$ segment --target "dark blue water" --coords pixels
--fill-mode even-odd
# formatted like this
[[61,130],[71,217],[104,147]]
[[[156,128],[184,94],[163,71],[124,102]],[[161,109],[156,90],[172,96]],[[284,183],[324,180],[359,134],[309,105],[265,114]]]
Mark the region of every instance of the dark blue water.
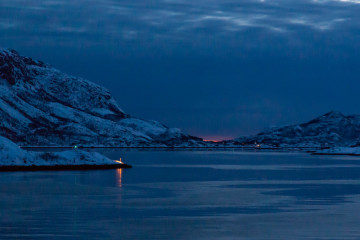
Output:
[[131,151],[105,150],[104,154],[114,159],[122,158],[124,162],[134,165],[132,169],[110,170],[0,173],[0,239],[173,239],[268,239],[360,239],[360,157],[314,156],[303,153],[287,153],[196,151]]

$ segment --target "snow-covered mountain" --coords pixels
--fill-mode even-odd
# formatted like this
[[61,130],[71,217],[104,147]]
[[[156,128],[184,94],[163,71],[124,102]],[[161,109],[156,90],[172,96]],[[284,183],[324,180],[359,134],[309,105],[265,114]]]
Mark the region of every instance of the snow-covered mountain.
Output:
[[259,144],[278,147],[316,147],[339,146],[349,146],[358,145],[360,142],[360,115],[354,115],[346,116],[339,112],[333,111],[305,123],[277,128],[269,129],[254,136],[242,137],[224,143],[227,145],[250,145]]
[[135,118],[125,113],[106,89],[87,80],[65,74],[40,61],[19,55],[15,50],[0,49],[0,135],[13,141],[20,145],[35,146],[69,146],[77,144],[92,146],[185,146],[203,144],[202,139],[190,136],[175,128],[169,128],[156,121],[148,121]]

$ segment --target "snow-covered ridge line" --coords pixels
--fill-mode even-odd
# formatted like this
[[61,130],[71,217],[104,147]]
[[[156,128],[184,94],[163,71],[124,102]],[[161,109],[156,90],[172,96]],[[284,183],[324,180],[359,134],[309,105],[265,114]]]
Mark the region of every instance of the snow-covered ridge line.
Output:
[[292,147],[323,147],[346,146],[356,146],[360,145],[360,115],[352,115],[346,116],[340,112],[332,111],[305,123],[297,124],[288,126],[268,129],[253,136],[241,137],[230,141],[226,141],[221,144],[226,145],[243,146],[250,145],[255,145],[257,144],[277,147],[281,148]]
[[156,121],[144,120],[132,117],[121,109],[108,90],[87,80],[65,74],[45,63],[22,56],[13,50],[0,49],[0,134],[22,146],[66,146],[78,144],[89,146],[126,147],[149,146],[190,146],[205,145],[201,139],[182,133],[178,128],[170,128]]

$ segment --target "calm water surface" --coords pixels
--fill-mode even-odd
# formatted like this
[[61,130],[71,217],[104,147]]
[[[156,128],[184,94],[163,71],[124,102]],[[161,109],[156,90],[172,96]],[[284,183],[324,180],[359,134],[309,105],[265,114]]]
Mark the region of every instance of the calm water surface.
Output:
[[171,239],[306,239],[360,239],[360,158],[354,157],[324,156],[313,156],[303,153],[268,153],[232,151],[145,151],[105,150],[104,154],[114,159],[122,157],[125,162],[133,165],[133,169],[111,170],[0,173],[0,239]]

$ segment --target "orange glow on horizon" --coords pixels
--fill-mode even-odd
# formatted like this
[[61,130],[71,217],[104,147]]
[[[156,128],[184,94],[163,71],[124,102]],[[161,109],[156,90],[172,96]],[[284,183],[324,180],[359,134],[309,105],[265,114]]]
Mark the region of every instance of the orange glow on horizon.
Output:
[[209,136],[211,137],[206,137],[202,138],[205,140],[203,141],[210,142],[220,142],[233,139],[233,137],[219,136],[212,136],[214,137]]
[[214,140],[208,139],[204,139],[205,142],[220,142],[224,140]]

